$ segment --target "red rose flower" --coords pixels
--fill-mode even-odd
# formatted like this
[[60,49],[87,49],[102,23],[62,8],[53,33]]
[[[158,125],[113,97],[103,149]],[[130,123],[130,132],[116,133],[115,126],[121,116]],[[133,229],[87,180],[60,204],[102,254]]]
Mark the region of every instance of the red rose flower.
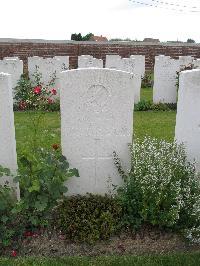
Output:
[[50,98],[48,98],[48,103],[51,104],[53,103],[53,100]]
[[29,237],[33,236],[33,233],[29,231],[25,232],[24,235],[25,237]]
[[26,102],[22,101],[19,103],[19,109],[23,110],[27,107]]
[[58,150],[59,149],[59,145],[57,144],[53,144],[52,147],[54,150]]
[[12,250],[11,255],[12,257],[16,257],[17,255],[17,254],[16,250]]
[[52,94],[55,95],[57,94],[57,90],[53,88],[51,91]]
[[40,86],[36,86],[33,91],[34,93],[35,94],[39,94],[37,95],[41,94],[41,87]]

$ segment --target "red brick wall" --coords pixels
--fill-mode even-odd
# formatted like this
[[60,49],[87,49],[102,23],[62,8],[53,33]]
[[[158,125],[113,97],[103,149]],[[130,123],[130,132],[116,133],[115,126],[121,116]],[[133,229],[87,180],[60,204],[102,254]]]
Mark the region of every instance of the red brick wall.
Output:
[[138,42],[129,42],[125,43],[115,42],[112,43],[108,42],[101,43],[85,42],[61,41],[48,41],[26,40],[10,40],[0,40],[0,60],[7,56],[17,56],[24,61],[26,69],[27,65],[27,58],[30,56],[52,57],[57,55],[66,55],[70,56],[70,68],[77,68],[77,59],[79,55],[89,54],[94,56],[94,57],[103,59],[105,63],[106,54],[118,54],[123,57],[128,57],[133,54],[140,54],[146,56],[146,70],[153,70],[154,60],[155,56],[161,54],[168,55],[172,57],[172,58],[176,58],[181,55],[191,55],[196,58],[200,58],[200,44],[180,44],[158,43],[158,44]]

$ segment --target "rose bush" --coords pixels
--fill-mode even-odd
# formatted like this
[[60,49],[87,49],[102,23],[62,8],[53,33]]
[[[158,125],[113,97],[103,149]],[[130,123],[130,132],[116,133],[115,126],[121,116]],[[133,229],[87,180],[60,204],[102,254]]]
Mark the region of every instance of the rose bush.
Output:
[[31,81],[27,75],[23,74],[18,82],[18,83],[15,89],[15,100],[14,109],[23,111],[32,110],[58,111],[60,107],[58,98],[55,98],[58,92],[57,93],[57,88],[53,87],[55,86],[55,81],[56,77],[54,76],[51,81],[47,84],[43,84],[42,79],[42,75],[38,72],[38,68],[36,68],[36,71],[33,76],[35,80]]

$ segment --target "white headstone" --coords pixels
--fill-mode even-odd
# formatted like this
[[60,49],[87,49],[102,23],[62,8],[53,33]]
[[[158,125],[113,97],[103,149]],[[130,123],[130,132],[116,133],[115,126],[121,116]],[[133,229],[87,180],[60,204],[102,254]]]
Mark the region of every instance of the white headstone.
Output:
[[58,59],[59,59],[61,64],[62,64],[61,68],[64,72],[64,70],[69,70],[69,56],[56,56],[53,58]]
[[197,163],[197,168],[200,172],[200,69],[195,70],[183,71],[180,75],[178,98],[177,111],[176,123],[175,134],[175,139],[180,143],[184,143],[187,153],[188,158],[191,162],[195,159]]
[[87,62],[92,62],[93,56],[89,55],[80,55],[82,56],[78,56],[78,68],[85,68],[88,66],[86,65],[90,63]]
[[98,68],[103,68],[103,60],[101,59],[94,58],[93,61],[93,67]]
[[134,91],[134,78],[131,74],[120,71],[108,69],[98,69],[92,68],[90,69],[80,69],[68,71],[61,73],[60,81],[61,95],[61,135],[62,151],[69,161],[71,166],[78,168],[80,177],[74,177],[66,183],[69,190],[68,194],[83,194],[88,193],[101,194],[108,193],[112,188],[111,184],[115,185],[119,185],[122,181],[116,168],[111,154],[115,151],[120,158],[125,169],[130,168],[130,161],[128,143],[132,142],[133,121]]
[[[13,174],[15,174],[17,170],[17,161],[16,146],[15,135],[14,120],[13,105],[12,90],[11,79],[11,75],[3,73],[0,73],[0,144],[1,142],[0,149],[0,165],[4,167],[5,168],[9,168]],[[16,189],[16,191],[17,196],[19,199],[19,188],[18,184],[14,183],[12,179],[12,177],[5,177],[3,181],[5,182],[6,181],[10,183],[8,184]]]
[[140,100],[141,82],[142,75],[141,74],[141,69],[140,65],[137,61],[136,59],[132,58],[122,58],[121,61],[122,61],[121,65],[121,69],[120,70],[128,72],[135,75],[135,82],[134,99],[134,103],[138,103]]
[[83,55],[78,57],[78,68],[89,68],[93,67],[98,68],[103,68],[103,60],[101,59],[97,59],[92,57],[94,56],[87,55]]
[[200,59],[197,59],[193,61],[194,67],[194,68],[199,69],[200,69]]
[[177,101],[177,87],[176,85],[177,81],[176,76],[177,78],[177,73],[180,69],[179,60],[176,60],[172,59],[168,56],[157,56],[155,57],[154,76],[153,97],[153,102],[157,104],[160,103],[176,103]]
[[69,69],[69,57],[67,56],[58,56],[51,58],[44,58],[36,56],[33,57],[29,57],[28,60],[28,66],[29,76],[32,81],[34,81],[34,75],[37,69],[39,71],[37,72],[42,74],[42,76],[41,80],[44,85],[49,85],[49,84],[53,79],[56,87],[58,86],[58,79],[59,73],[63,71],[64,70]]
[[136,64],[138,67],[138,69],[140,69],[141,76],[144,77],[145,73],[145,56],[143,55],[131,55],[130,58],[132,58],[136,60]]
[[194,57],[190,56],[179,56],[179,60],[180,66],[188,66],[188,65],[193,63]]
[[[11,74],[11,84],[12,88],[14,88],[16,87],[18,82],[20,78],[23,73],[23,61],[16,57],[7,57],[2,60],[0,60],[0,72],[2,72],[6,73]],[[13,90],[13,94],[14,96],[14,92]]]
[[121,70],[122,68],[122,63],[121,56],[117,55],[106,55],[106,63],[105,67],[107,68]]

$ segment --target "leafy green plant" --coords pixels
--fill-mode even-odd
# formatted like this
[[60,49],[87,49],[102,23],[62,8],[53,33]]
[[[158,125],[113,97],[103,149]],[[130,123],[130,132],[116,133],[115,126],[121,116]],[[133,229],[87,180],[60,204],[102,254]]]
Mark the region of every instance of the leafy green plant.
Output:
[[103,239],[108,239],[112,234],[116,233],[119,228],[121,218],[122,210],[120,204],[113,198],[108,195],[104,196],[88,194],[84,196],[77,195],[69,197],[63,200],[60,204],[55,211],[55,223],[58,229],[62,230],[62,231],[66,236],[74,241],[79,241],[92,243],[98,240]]
[[141,84],[142,88],[152,88],[153,82],[152,78],[152,74],[150,73],[145,73],[144,77],[142,77],[142,86]]
[[[175,143],[170,143],[146,137],[143,141],[136,140],[131,150],[131,156],[132,168],[130,172],[126,174],[126,178],[124,178],[124,185],[119,190],[119,196],[123,207],[125,211],[124,218],[124,223],[129,225],[134,228],[138,228],[143,223],[149,223],[153,225],[182,229],[198,228],[200,221],[200,189],[199,176],[195,173],[195,169],[194,165],[188,162],[186,156],[184,147]],[[119,159],[115,153],[115,163],[119,169]]]
[[134,110],[137,111],[165,111],[176,110],[177,106],[177,104],[171,103],[161,103],[155,104],[150,101],[143,100],[142,99],[139,103],[135,104]]
[[50,219],[52,208],[54,208],[59,200],[63,197],[63,194],[67,192],[67,188],[64,184],[64,182],[73,176],[79,176],[77,169],[71,169],[67,160],[64,156],[60,154],[57,144],[54,144],[53,147],[54,152],[48,151],[41,148],[36,153],[32,154],[25,154],[20,158],[19,162],[20,162],[18,174],[15,179],[15,181],[20,183],[21,194],[21,198],[20,202],[16,205],[16,211],[23,213],[27,221],[27,224],[34,226],[43,226],[47,225]]
[[134,110],[137,111],[146,111],[151,110],[152,103],[150,101],[142,100],[136,104],[135,105]]
[[[20,237],[22,230],[21,223],[19,222],[19,218],[13,211],[16,204],[16,198],[14,190],[5,183],[3,186],[3,182],[1,182],[0,189],[0,255],[1,253],[2,248],[3,248],[10,245],[16,237]],[[3,176],[10,176],[11,174],[9,169],[5,168],[4,168],[0,166],[0,181]]]
[[156,111],[165,111],[176,110],[177,108],[177,104],[175,103],[160,103],[156,104],[152,104],[151,106],[151,110]]

